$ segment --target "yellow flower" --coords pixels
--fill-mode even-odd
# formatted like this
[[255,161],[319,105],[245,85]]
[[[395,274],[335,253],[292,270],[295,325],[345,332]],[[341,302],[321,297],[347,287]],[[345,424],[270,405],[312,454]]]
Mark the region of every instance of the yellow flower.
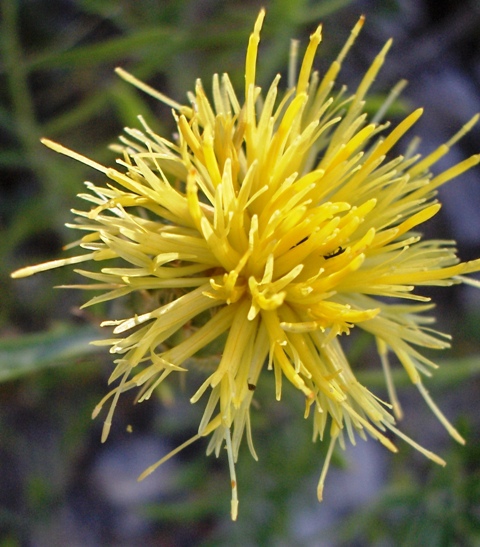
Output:
[[[232,519],[237,517],[238,500],[234,466],[243,434],[255,459],[249,410],[261,372],[272,378],[276,399],[281,400],[283,379],[294,385],[305,397],[305,417],[313,416],[314,440],[329,430],[330,444],[318,486],[319,500],[334,445],[369,435],[396,452],[385,432],[392,431],[434,461],[445,462],[407,437],[394,426],[401,413],[390,374],[389,355],[394,354],[437,417],[459,443],[462,438],[431,400],[421,381],[437,365],[422,355],[417,348],[447,349],[449,337],[426,326],[433,321],[422,314],[434,306],[414,289],[418,286],[471,282],[462,275],[480,270],[480,260],[460,263],[451,241],[425,240],[415,228],[437,214],[436,188],[480,162],[479,154],[434,177],[429,170],[477,120],[477,116],[453,138],[423,159],[411,149],[405,156],[392,155],[393,147],[423,113],[417,109],[391,131],[388,123],[380,124],[381,112],[371,121],[364,111],[365,97],[385,58],[390,42],[381,50],[352,96],[334,87],[343,60],[364,23],[361,18],[341,52],[323,76],[311,68],[321,37],[321,27],[311,36],[297,76],[293,60],[286,93],[279,97],[279,75],[265,94],[255,83],[257,52],[264,15],[261,10],[249,41],[246,59],[244,104],[240,102],[227,75],[214,75],[211,102],[199,80],[189,96],[191,107],[176,103],[118,68],[118,75],[172,107],[178,133],[173,142],[154,133],[141,118],[142,129],[127,129],[120,148],[119,169],[106,167],[46,139],[46,146],[96,168],[113,182],[101,187],[86,183],[89,192],[80,196],[94,205],[88,212],[79,211],[75,228],[88,233],[74,244],[88,253],[19,270],[12,275],[20,277],[63,265],[121,259],[97,272],[76,270],[95,283],[76,287],[107,291],[87,302],[87,306],[142,290],[158,296],[160,304],[146,313],[104,323],[118,336],[103,342],[118,359],[110,380],[118,383],[93,412],[96,416],[107,399],[112,399],[101,439],[107,439],[116,403],[121,393],[140,386],[138,401],[146,400],[169,375],[187,372],[187,360],[224,333],[227,338],[217,367],[190,398],[192,404],[206,396],[205,410],[197,434],[146,471],[144,477],[185,446],[204,436],[212,436],[206,453],[227,449],[232,485]],[[374,337],[386,379],[391,404],[382,401],[358,382],[340,343],[353,327],[362,329]],[[173,334],[185,330],[177,345],[171,343]],[[401,90],[398,85],[385,105]]]

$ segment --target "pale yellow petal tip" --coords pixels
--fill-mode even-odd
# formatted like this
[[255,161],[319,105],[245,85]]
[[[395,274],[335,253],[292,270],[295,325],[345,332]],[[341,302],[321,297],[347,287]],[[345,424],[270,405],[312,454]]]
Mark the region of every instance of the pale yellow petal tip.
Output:
[[134,81],[134,77],[128,72],[121,67],[116,67],[114,70],[115,74],[125,81],[131,84],[133,79]]
[[411,114],[411,115],[414,120],[415,121],[416,121],[422,116],[424,112],[424,108],[422,107],[418,108]]
[[239,503],[238,500],[234,499],[232,499],[231,502],[231,517],[232,521],[236,521],[238,517],[238,507]]
[[451,436],[460,444],[462,445],[466,445],[466,441],[455,428],[450,431]]
[[49,270],[57,267],[64,264],[63,258],[58,260],[51,261],[44,263],[38,264],[33,266],[29,266],[21,268],[11,273],[10,276],[15,279],[23,278],[28,277],[37,273]]
[[[101,405],[97,405],[94,409],[92,413],[92,419],[95,419],[101,411],[102,407]],[[92,342],[93,345],[95,345],[95,342]]]
[[416,385],[423,398],[434,414],[442,424],[451,436],[453,438],[460,444],[465,445],[466,443],[464,438],[460,434],[453,426],[448,420],[435,403],[422,383],[418,382]]
[[105,421],[104,424],[102,432],[101,441],[102,443],[106,442],[107,439],[109,435],[112,423],[109,421]]
[[403,410],[399,402],[397,401],[395,401],[392,405],[393,412],[396,419],[400,421],[401,420],[405,417],[404,416]]
[[41,138],[40,141],[42,144],[50,148],[55,150],[58,146],[59,147],[58,143],[55,142],[47,138]]
[[142,481],[154,471],[157,466],[156,465],[156,464],[148,468],[139,475],[137,479],[137,482],[141,482]]
[[10,272],[10,277],[14,279],[17,279],[27,277],[31,275],[32,275],[32,267],[25,267],[17,270],[11,273]]
[[322,483],[317,486],[317,497],[319,502],[322,502],[323,500],[323,496],[324,484]]
[[429,458],[436,463],[441,466],[444,467],[447,465],[445,460],[444,460],[435,454],[427,450]]
[[398,453],[398,448],[386,437],[380,434],[379,434],[378,438],[383,446],[384,446],[393,453]]
[[355,36],[355,37],[358,36],[364,25],[366,20],[366,16],[362,13],[353,28],[351,32],[351,34]]
[[266,13],[266,9],[265,8],[261,8],[257,17],[254,27],[254,31],[257,35],[259,33],[263,24],[263,22],[265,18]]
[[73,159],[91,167],[94,169],[106,174],[108,170],[106,167],[64,146],[49,139],[45,138],[41,138],[40,142],[44,145],[58,153],[65,155]]

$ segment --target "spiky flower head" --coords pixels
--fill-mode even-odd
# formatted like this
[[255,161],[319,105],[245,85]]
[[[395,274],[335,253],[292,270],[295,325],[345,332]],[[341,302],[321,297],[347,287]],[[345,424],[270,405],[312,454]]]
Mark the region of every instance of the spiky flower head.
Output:
[[[478,154],[434,177],[429,170],[476,121],[476,117],[453,138],[423,159],[412,150],[403,156],[392,155],[392,149],[422,114],[417,109],[392,130],[380,121],[382,111],[371,121],[364,111],[365,97],[385,58],[390,42],[380,51],[353,94],[334,86],[343,60],[364,23],[362,18],[356,25],[342,51],[323,76],[311,68],[322,35],[320,26],[311,36],[297,75],[293,61],[286,92],[280,93],[278,75],[264,94],[256,84],[257,51],[264,14],[261,10],[249,41],[246,58],[244,102],[238,98],[227,75],[214,75],[211,101],[198,80],[188,106],[178,104],[119,69],[118,75],[170,106],[178,129],[173,141],[154,133],[142,118],[142,129],[127,129],[121,139],[119,169],[106,167],[48,140],[43,143],[102,172],[111,182],[102,187],[87,183],[88,192],[80,196],[94,205],[88,211],[78,211],[74,228],[87,232],[75,245],[89,252],[20,270],[13,277],[20,277],[59,266],[93,261],[103,263],[100,271],[75,270],[94,282],[76,287],[107,291],[91,299],[86,306],[142,291],[157,296],[156,307],[131,317],[105,322],[117,337],[102,342],[117,359],[110,381],[118,383],[93,412],[95,416],[111,398],[102,438],[106,440],[120,393],[139,387],[138,401],[146,401],[168,376],[186,373],[198,351],[223,335],[226,341],[216,367],[192,395],[190,401],[207,400],[198,434],[144,472],[144,477],[186,445],[205,435],[210,437],[207,453],[227,450],[232,483],[232,518],[236,518],[238,500],[234,465],[244,433],[255,459],[249,411],[261,373],[271,378],[276,399],[280,401],[284,379],[297,388],[305,400],[305,417],[313,417],[314,439],[329,432],[330,443],[318,487],[319,500],[334,445],[369,435],[396,452],[385,432],[392,431],[439,464],[444,461],[405,436],[394,425],[401,412],[390,375],[389,354],[397,358],[430,407],[454,438],[464,441],[431,400],[421,381],[436,365],[420,353],[421,347],[447,349],[449,337],[426,326],[433,321],[422,314],[433,306],[416,288],[429,285],[446,286],[468,280],[462,275],[480,270],[480,260],[460,263],[451,241],[424,240],[416,228],[439,212],[436,188],[480,162]],[[342,348],[342,337],[358,327],[374,337],[391,402],[382,402],[357,379]],[[401,85],[386,102],[384,112]]]

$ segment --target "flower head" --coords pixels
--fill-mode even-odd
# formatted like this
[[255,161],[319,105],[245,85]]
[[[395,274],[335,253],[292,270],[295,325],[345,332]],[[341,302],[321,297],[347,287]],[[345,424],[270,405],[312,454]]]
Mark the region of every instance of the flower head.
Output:
[[[138,401],[146,400],[169,375],[186,373],[192,356],[222,335],[227,336],[219,364],[191,396],[191,402],[207,400],[197,435],[147,470],[145,476],[183,447],[203,436],[211,436],[207,452],[227,450],[232,482],[232,518],[237,516],[237,491],[234,465],[244,433],[254,458],[249,410],[260,374],[271,376],[276,399],[280,400],[285,379],[296,387],[305,399],[305,417],[313,416],[314,439],[329,431],[330,444],[318,488],[319,500],[334,445],[369,435],[396,452],[385,432],[392,431],[439,464],[444,461],[402,434],[394,424],[402,414],[390,375],[389,356],[394,354],[433,411],[455,439],[464,441],[430,398],[421,381],[436,365],[420,353],[421,347],[447,349],[449,337],[426,326],[433,321],[422,314],[433,306],[416,288],[428,285],[447,286],[468,280],[462,275],[480,270],[480,260],[459,262],[451,241],[425,240],[416,229],[440,210],[435,194],[438,187],[479,162],[479,154],[434,177],[429,170],[476,121],[476,117],[448,142],[423,159],[411,149],[404,157],[392,154],[393,147],[420,117],[422,110],[415,110],[393,129],[380,122],[381,112],[371,121],[364,111],[365,98],[390,46],[390,40],[374,60],[353,95],[334,87],[342,62],[364,23],[361,18],[341,52],[323,76],[311,68],[322,35],[320,26],[311,36],[297,75],[293,63],[286,92],[280,95],[278,75],[264,94],[256,84],[257,52],[264,13],[260,12],[250,39],[246,58],[244,103],[238,98],[227,75],[213,77],[212,101],[198,80],[188,106],[178,104],[118,68],[118,75],[172,107],[178,133],[173,142],[154,133],[142,118],[142,130],[129,128],[121,139],[119,169],[105,167],[46,139],[43,143],[102,172],[111,182],[102,187],[87,183],[88,192],[80,196],[94,205],[87,211],[77,211],[77,222],[70,226],[87,233],[75,244],[88,253],[19,270],[12,275],[20,277],[58,266],[94,261],[103,264],[100,271],[76,270],[94,283],[76,287],[106,291],[88,301],[86,306],[140,291],[158,295],[157,305],[140,315],[105,322],[117,337],[103,341],[117,358],[110,381],[118,383],[93,412],[111,399],[102,437],[107,438],[119,394],[139,386]],[[357,379],[342,348],[342,337],[358,327],[375,339],[391,402],[382,402]],[[186,334],[174,345],[171,337],[180,331]],[[399,84],[385,106],[400,91]]]

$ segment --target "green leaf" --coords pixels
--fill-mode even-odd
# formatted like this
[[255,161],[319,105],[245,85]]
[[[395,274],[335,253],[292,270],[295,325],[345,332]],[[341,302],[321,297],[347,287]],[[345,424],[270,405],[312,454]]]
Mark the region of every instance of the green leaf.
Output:
[[318,22],[322,19],[336,12],[352,3],[353,0],[324,0],[315,5],[308,5],[306,10],[297,18],[297,23],[309,23],[313,21]]
[[[436,370],[432,371],[432,378],[423,380],[426,386],[434,386],[438,388],[452,386],[480,373],[480,356],[472,356],[468,357],[448,360],[439,360],[436,364],[440,367]],[[375,387],[381,387],[385,385],[385,379],[383,371],[379,370],[358,371],[356,374],[359,381],[370,388]],[[410,380],[404,369],[400,367],[392,370],[392,379],[396,387],[403,387],[412,385]]]
[[98,330],[90,326],[79,328],[62,328],[39,334],[25,335],[15,338],[0,340],[0,382],[7,381],[47,368],[74,364],[79,359],[100,350],[88,343],[99,338]]
[[181,44],[187,37],[177,29],[165,27],[144,28],[129,35],[110,39],[95,44],[91,44],[63,51],[53,50],[49,52],[45,52],[29,59],[27,63],[29,70],[49,69],[63,67],[71,69],[75,67],[86,66],[95,66],[103,62],[114,61],[133,53],[137,55],[142,48],[156,46],[165,43],[171,44]]

